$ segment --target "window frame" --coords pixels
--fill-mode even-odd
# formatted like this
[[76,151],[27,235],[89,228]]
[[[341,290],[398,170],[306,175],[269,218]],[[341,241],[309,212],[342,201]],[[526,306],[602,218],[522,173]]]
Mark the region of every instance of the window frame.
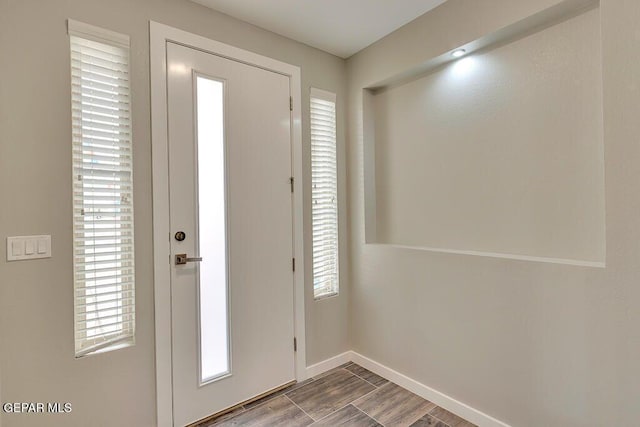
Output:
[[[311,229],[312,238],[311,250],[312,266],[311,271],[313,287],[313,292],[314,300],[321,300],[338,296],[340,293],[340,264],[339,201],[339,185],[338,181],[339,169],[338,153],[337,130],[337,96],[335,93],[311,87],[309,104],[310,110],[310,135],[311,157]],[[323,142],[314,140],[314,114],[314,100],[326,103],[332,104],[333,138],[333,158],[329,160],[332,164],[328,166],[333,174],[333,196],[335,199],[334,221],[332,230],[335,234],[335,240],[330,256],[335,267],[335,272],[330,273],[334,282],[324,287],[316,286],[317,274],[314,267],[316,260],[316,255],[314,252],[314,244],[316,239],[314,225],[314,187],[315,183],[314,178],[314,147],[318,144],[323,144]],[[328,167],[325,163],[324,168]],[[326,150],[326,141],[324,142]]]
[[[135,345],[135,250],[133,156],[130,44],[129,36],[68,19],[71,77],[72,139],[73,243],[74,332],[75,358],[116,350]],[[92,91],[83,85],[78,90],[78,80],[82,74],[92,68],[94,78],[89,84],[106,86],[104,81],[115,78],[106,71],[109,67],[120,68],[113,96],[122,96],[125,100],[117,100],[125,107],[108,110],[110,99],[102,105],[94,105],[86,108],[82,98]],[[108,198],[114,207],[102,209],[114,218],[112,227],[102,229],[106,235],[108,230],[115,234],[107,240],[109,247],[101,249],[111,253],[101,255],[91,235],[96,236],[95,216],[92,230],[84,218],[87,199],[92,199],[94,212],[100,212],[100,205],[96,201],[99,197]],[[106,163],[113,173],[111,181],[118,183],[104,188],[105,182],[94,176],[96,183],[84,188],[87,175]],[[87,142],[85,132],[114,132],[110,149],[105,142]],[[96,267],[101,261],[112,277],[102,278],[106,283],[97,284],[100,279],[97,272],[89,273],[88,265]],[[102,53],[92,57],[86,51],[79,54],[83,48],[90,50],[104,48],[118,53]],[[101,285],[111,297],[97,296]],[[112,193],[112,196],[96,196],[101,193]],[[93,253],[87,252],[89,246],[93,246]],[[92,331],[95,335],[87,336],[87,331]],[[122,181],[113,177],[123,175]],[[123,62],[114,60],[117,55]],[[90,124],[91,130],[87,130],[86,123]],[[97,143],[104,148],[95,148]],[[100,324],[100,319],[107,324]]]

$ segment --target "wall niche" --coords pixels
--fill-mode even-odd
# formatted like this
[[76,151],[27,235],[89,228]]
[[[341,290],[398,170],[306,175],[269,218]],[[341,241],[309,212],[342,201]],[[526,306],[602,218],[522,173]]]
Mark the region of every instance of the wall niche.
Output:
[[366,235],[367,243],[391,245],[418,249],[600,267],[604,266],[606,253],[605,230],[605,205],[600,12],[597,2],[570,1],[464,46],[469,54],[455,61],[448,52],[417,67],[363,89]]

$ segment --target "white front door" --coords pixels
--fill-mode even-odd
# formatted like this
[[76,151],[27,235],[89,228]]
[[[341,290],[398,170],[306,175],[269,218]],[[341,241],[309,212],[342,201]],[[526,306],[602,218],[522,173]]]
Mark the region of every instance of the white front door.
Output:
[[292,194],[289,180],[292,175],[290,94],[290,77],[173,43],[167,43],[167,78],[170,209],[172,354],[174,425],[186,425],[294,380],[294,303]]

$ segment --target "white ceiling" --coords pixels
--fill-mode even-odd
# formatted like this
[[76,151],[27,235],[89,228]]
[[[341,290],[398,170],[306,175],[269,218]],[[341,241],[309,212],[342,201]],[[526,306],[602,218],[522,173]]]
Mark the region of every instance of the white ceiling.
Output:
[[279,34],[331,53],[344,58],[348,57],[416,18],[446,1],[447,0],[192,0],[198,3]]

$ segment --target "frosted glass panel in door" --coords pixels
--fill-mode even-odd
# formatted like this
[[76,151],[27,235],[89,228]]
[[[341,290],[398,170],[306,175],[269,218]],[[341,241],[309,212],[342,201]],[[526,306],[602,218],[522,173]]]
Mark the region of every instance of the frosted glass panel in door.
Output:
[[199,304],[200,382],[205,383],[230,373],[229,352],[228,290],[227,266],[225,172],[224,119],[224,82],[197,75],[196,82],[197,129],[198,197],[198,237],[199,253],[203,260],[199,267]]

